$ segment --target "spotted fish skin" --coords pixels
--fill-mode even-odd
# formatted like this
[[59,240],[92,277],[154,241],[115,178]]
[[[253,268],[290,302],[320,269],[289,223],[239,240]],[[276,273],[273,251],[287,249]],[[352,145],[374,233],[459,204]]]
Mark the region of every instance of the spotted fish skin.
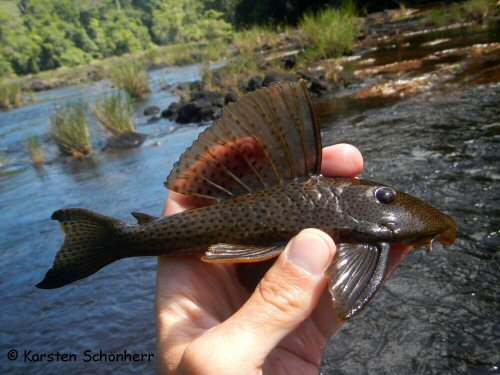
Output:
[[[401,204],[385,208],[386,214],[380,214],[383,209],[374,197],[373,192],[384,185],[365,180],[338,178],[315,176],[302,181],[297,181],[241,196],[215,204],[159,219],[140,225],[123,225],[124,244],[127,256],[162,255],[202,255],[210,245],[221,243],[249,245],[265,245],[275,243],[286,242],[303,229],[312,227],[320,229],[331,235],[338,242],[366,241],[373,243],[379,241],[394,243],[406,243],[414,241],[416,236],[422,236],[422,227],[426,226],[427,236],[440,232],[449,224],[451,219],[428,204],[401,192],[397,192],[401,199]],[[400,224],[390,221],[394,212],[404,212],[408,207],[419,215],[412,215],[409,210],[405,216],[408,220]],[[424,222],[427,217],[435,218],[433,223]],[[378,206],[376,212],[372,213],[370,209],[372,205]],[[356,190],[364,191],[356,197]],[[419,206],[421,211],[415,211]]]

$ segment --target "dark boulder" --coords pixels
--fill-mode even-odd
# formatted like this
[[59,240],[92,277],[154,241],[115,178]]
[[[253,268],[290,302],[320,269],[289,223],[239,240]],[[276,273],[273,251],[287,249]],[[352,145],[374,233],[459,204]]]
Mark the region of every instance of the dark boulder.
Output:
[[248,92],[255,91],[255,90],[263,87],[263,83],[261,77],[257,75],[256,75],[249,79],[249,80],[246,87],[246,91]]
[[297,60],[296,55],[290,55],[282,58],[281,60],[283,64],[283,67],[288,70],[293,68],[296,66]]
[[119,136],[115,136],[109,139],[106,144],[103,148],[103,150],[117,150],[128,149],[138,147],[144,142],[147,137],[147,135],[141,133],[133,132],[129,132]]
[[331,90],[331,85],[327,82],[323,80],[318,78],[312,77],[310,80],[310,86],[309,90],[314,94],[318,95],[319,96],[323,95],[329,91]]
[[197,93],[192,96],[191,101],[194,101],[202,99],[208,101],[214,106],[222,107],[224,104],[224,99],[223,95],[217,92],[205,90],[204,90]]
[[176,121],[183,124],[188,123],[209,121],[214,119],[216,113],[221,107],[213,106],[211,102],[205,99],[197,99],[186,104],[182,106],[179,110]]
[[161,113],[161,117],[170,119],[175,121],[177,117],[178,112],[182,105],[181,104],[177,102],[172,102],[167,109],[164,109]]
[[148,107],[144,109],[143,114],[146,116],[151,116],[156,114],[160,112],[160,108],[158,106],[154,106],[149,106]]
[[224,100],[225,105],[226,105],[232,102],[236,102],[238,99],[238,94],[235,92],[231,90],[227,92],[225,97]]

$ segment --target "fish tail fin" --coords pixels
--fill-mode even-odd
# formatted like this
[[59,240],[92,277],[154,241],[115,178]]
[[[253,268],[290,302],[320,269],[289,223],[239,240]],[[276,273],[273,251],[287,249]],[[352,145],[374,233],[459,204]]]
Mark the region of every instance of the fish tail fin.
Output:
[[42,289],[51,289],[61,287],[93,274],[105,266],[123,257],[123,251],[120,241],[120,234],[123,223],[118,220],[83,209],[74,208],[70,209],[59,209],[52,214],[51,219],[58,220],[65,235],[64,243],[56,256],[53,266],[46,274],[44,279],[36,286]]

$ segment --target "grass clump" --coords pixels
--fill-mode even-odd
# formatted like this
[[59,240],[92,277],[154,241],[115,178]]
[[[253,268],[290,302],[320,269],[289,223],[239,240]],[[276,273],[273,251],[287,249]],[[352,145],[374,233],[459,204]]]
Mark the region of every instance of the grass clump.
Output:
[[255,53],[255,51],[264,46],[273,46],[280,42],[281,38],[278,32],[269,27],[259,26],[254,26],[254,27],[235,33],[233,37],[233,43],[234,45],[242,55],[251,55]]
[[132,118],[133,110],[129,99],[124,93],[119,92],[104,95],[96,100],[93,110],[96,117],[101,125],[113,135],[117,136],[134,131],[135,127]]
[[5,82],[0,82],[0,110],[6,110],[17,107],[22,105],[22,98],[20,85],[16,83],[4,81]]
[[146,71],[142,63],[137,59],[132,59],[131,61],[118,64],[110,67],[109,72],[110,78],[114,85],[126,91],[131,98],[140,98],[144,95],[150,92],[149,85],[149,79]]
[[465,13],[468,19],[478,20],[482,20],[488,17],[493,16],[496,10],[496,4],[495,0],[469,0],[462,4]]
[[495,15],[496,9],[495,0],[469,0],[463,3],[455,3],[445,6],[435,8],[429,11],[425,19],[426,23],[436,26],[443,26],[458,22],[471,21],[482,22],[484,19]]
[[340,9],[328,8],[317,14],[311,14],[305,15],[300,24],[302,31],[302,41],[306,50],[306,59],[309,60],[320,58],[324,59],[333,57],[337,57],[352,50],[354,41],[358,34],[360,29],[358,23],[355,6],[350,2],[346,2]]
[[45,155],[43,150],[36,136],[30,135],[32,136],[28,136],[27,141],[27,148],[33,164],[38,165],[44,164],[45,160]]
[[254,56],[252,57],[240,57],[231,61],[225,66],[216,70],[205,69],[203,76],[203,81],[206,85],[206,88],[212,91],[224,92],[230,89],[244,95],[245,92],[242,86],[241,80],[247,81],[251,77],[260,74],[261,72],[259,68],[260,62],[258,58]]
[[88,124],[85,110],[82,104],[73,104],[55,110],[51,118],[52,131],[52,135],[58,147],[62,154],[77,157],[82,157],[90,154],[92,150],[88,128]]

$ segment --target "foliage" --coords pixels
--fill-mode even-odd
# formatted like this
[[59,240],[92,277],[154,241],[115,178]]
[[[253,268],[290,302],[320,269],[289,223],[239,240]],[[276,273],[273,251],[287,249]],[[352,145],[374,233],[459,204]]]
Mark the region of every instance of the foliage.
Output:
[[[232,27],[224,18],[223,12],[234,12],[236,0],[147,0],[143,1],[125,0],[83,0],[78,2],[70,0],[1,0],[0,5],[0,77],[16,74],[20,75],[67,66],[86,64],[94,60],[147,50],[153,45],[153,40],[160,44],[196,41],[210,41],[218,38],[231,36]],[[233,16],[228,14],[226,19],[233,19]]]
[[477,19],[481,20],[494,14],[496,10],[496,0],[467,0],[463,5],[464,11],[469,19]]
[[337,57],[352,50],[353,43],[359,32],[359,28],[355,6],[350,2],[346,2],[340,9],[327,8],[319,13],[305,15],[301,21],[300,26],[303,32],[303,43],[307,50],[307,59],[326,58]]
[[101,97],[96,100],[94,107],[94,114],[103,127],[111,133],[116,136],[130,132],[135,130],[134,124],[132,118],[133,111],[128,97],[120,92],[116,92]]
[[149,79],[148,75],[142,63],[137,59],[133,59],[130,61],[113,65],[109,69],[109,75],[112,82],[119,88],[124,90],[133,98],[140,98],[145,94],[150,92],[149,85],[148,86]]
[[221,12],[213,9],[203,10],[203,3],[199,0],[163,0],[157,9],[153,10],[152,19],[152,26],[151,30],[155,41],[161,44],[177,43],[216,39],[230,34],[231,30],[231,25],[224,20]]
[[268,26],[253,26],[253,27],[246,29],[240,31],[234,34],[233,43],[238,50],[239,50],[241,54],[248,55],[255,53],[255,50],[267,44],[271,46],[275,44],[282,39],[276,30]]
[[214,91],[227,92],[227,90],[231,90],[239,92],[239,94],[245,94],[244,87],[249,78],[262,73],[259,67],[261,62],[256,56],[242,56],[231,61],[225,66],[217,70],[205,69],[203,76],[203,80],[206,84],[208,89]]
[[62,154],[77,157],[82,157],[90,154],[92,150],[88,128],[88,124],[85,109],[82,104],[73,104],[55,110],[51,118],[52,130],[52,135],[58,147]]
[[45,155],[43,150],[36,136],[28,136],[27,141],[27,149],[33,164],[38,165],[42,165],[45,161]]
[[436,26],[442,26],[466,20],[476,21],[480,22],[486,18],[494,15],[496,10],[495,4],[495,0],[469,0],[463,3],[455,3],[448,5],[444,5],[440,7],[431,9],[427,14],[424,20],[428,24]]
[[9,109],[20,106],[22,104],[22,100],[21,89],[19,85],[15,83],[7,81],[0,81],[0,109],[2,110]]

